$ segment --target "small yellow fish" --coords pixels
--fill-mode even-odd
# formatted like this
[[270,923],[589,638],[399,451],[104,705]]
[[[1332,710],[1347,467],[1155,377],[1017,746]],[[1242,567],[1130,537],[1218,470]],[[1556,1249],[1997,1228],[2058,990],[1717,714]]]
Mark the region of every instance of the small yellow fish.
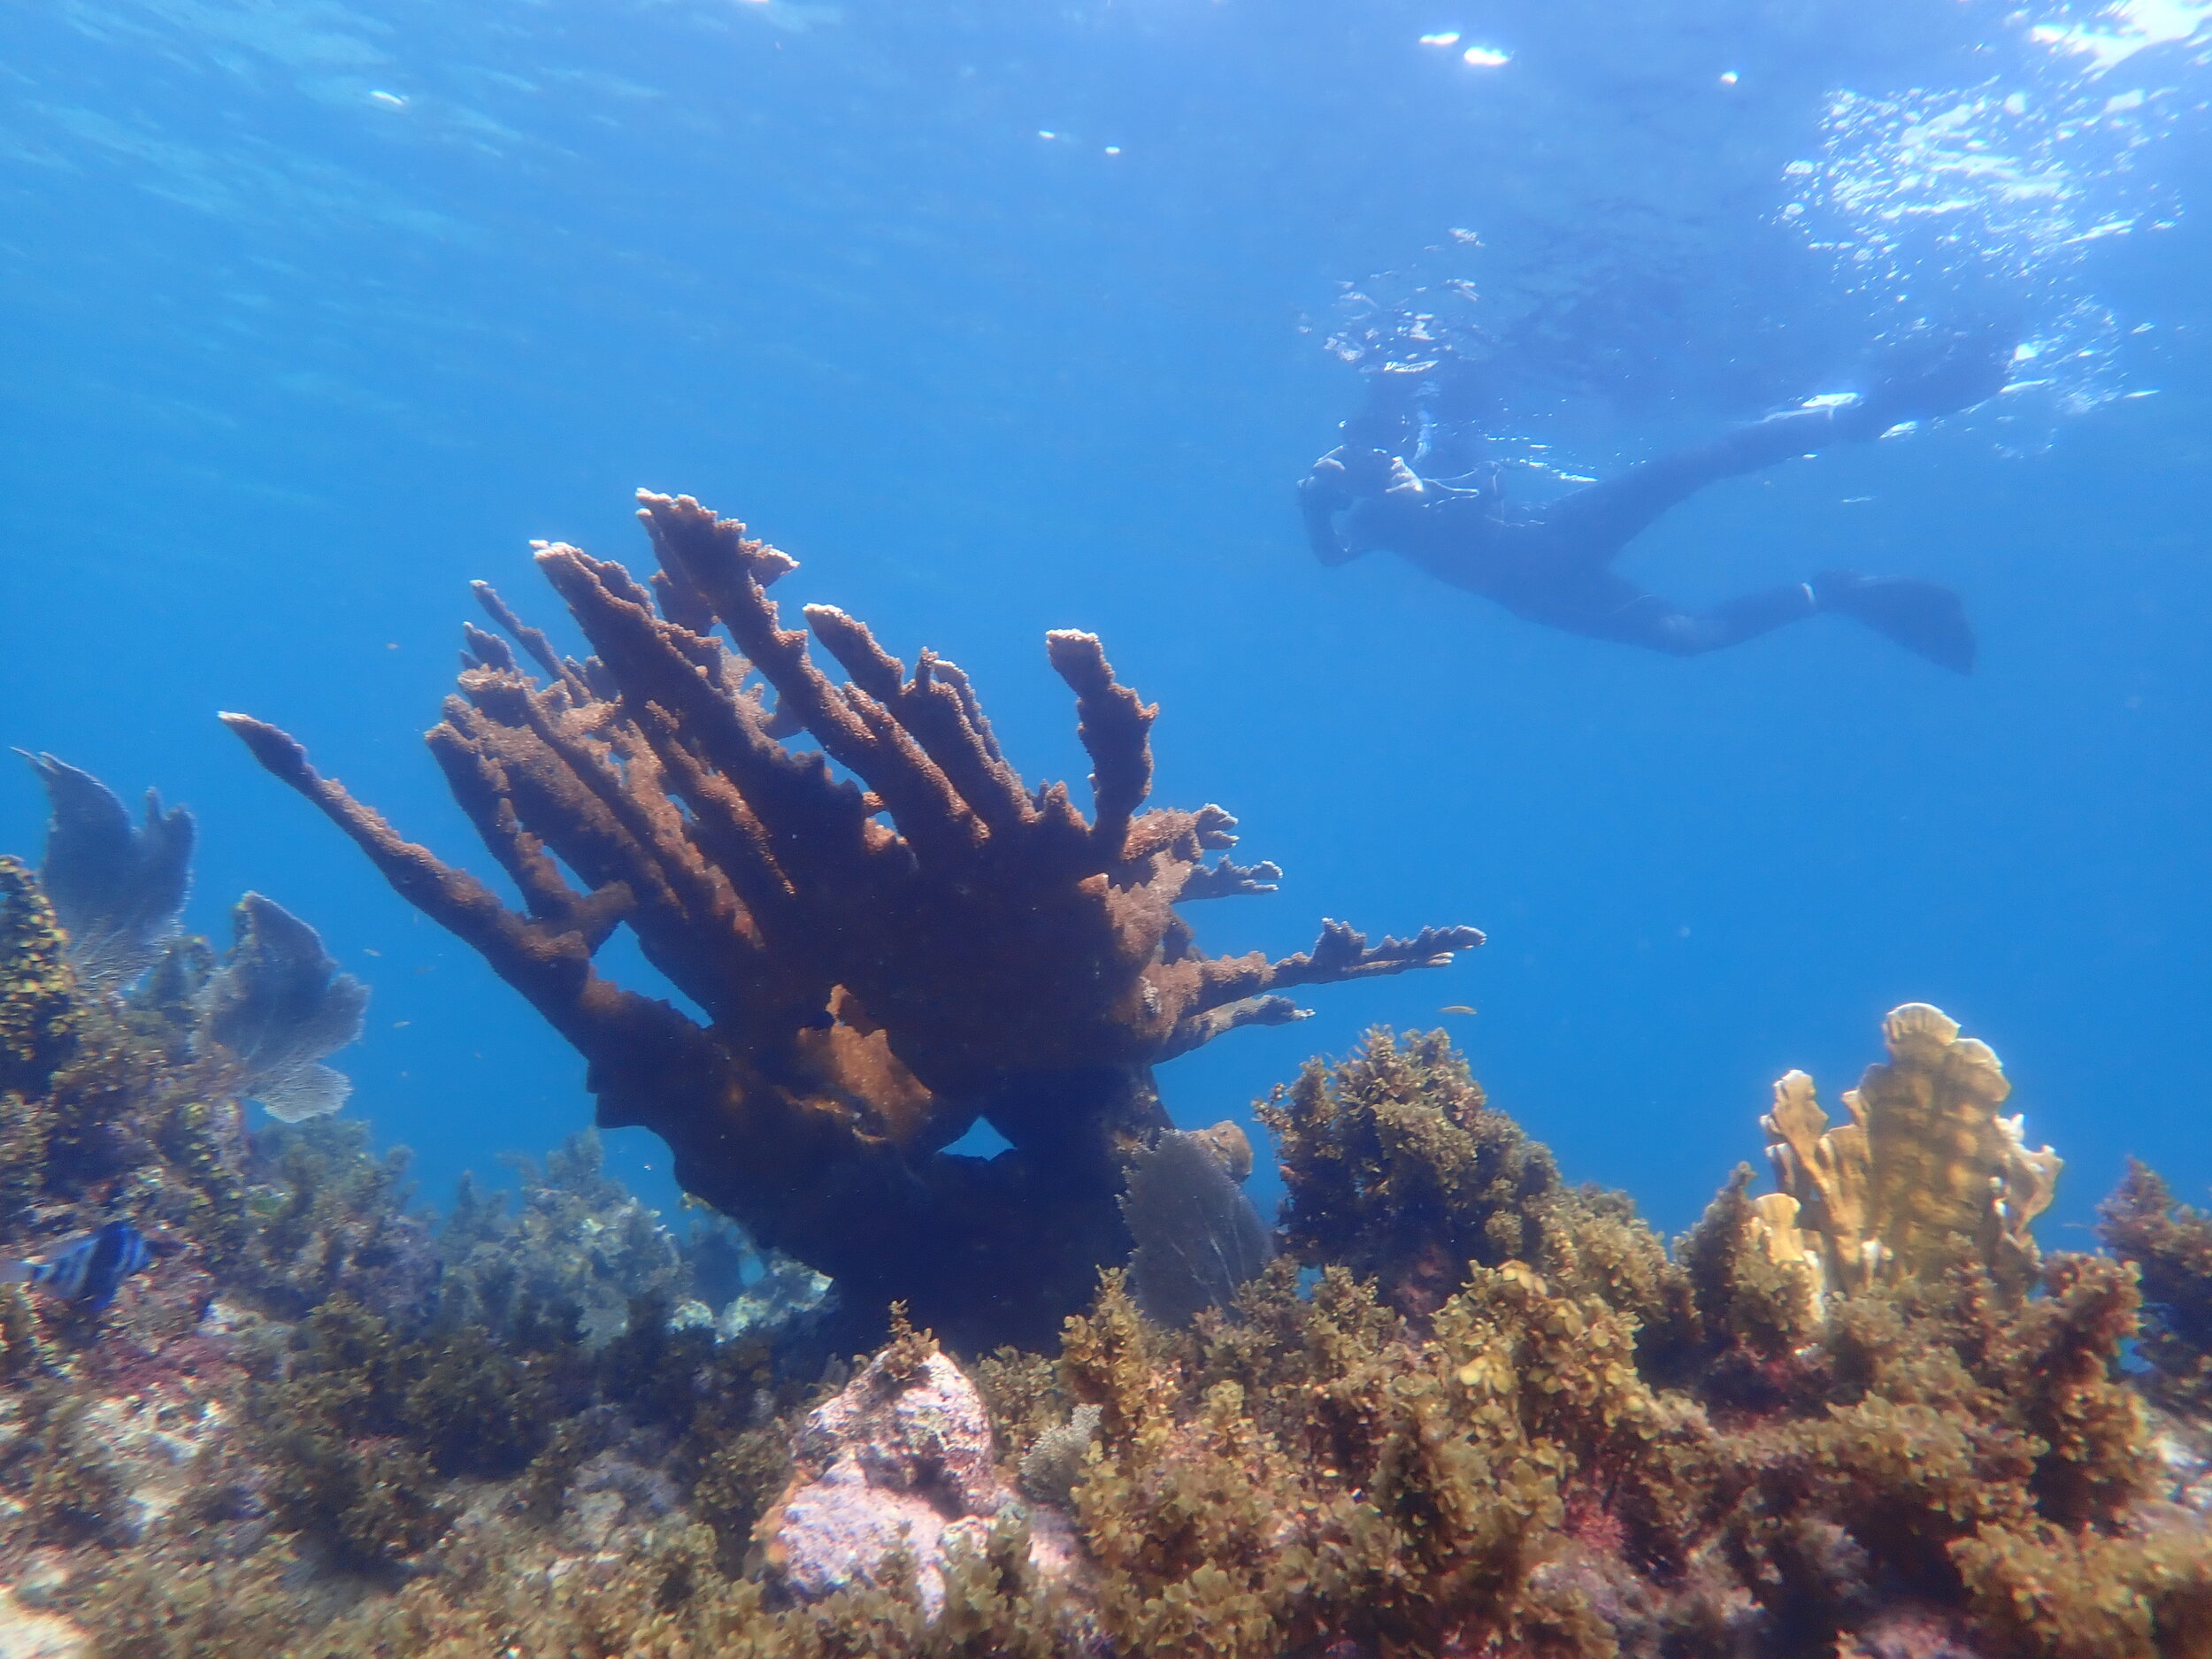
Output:
[[1476,1016],[1479,1010],[1473,1007],[1463,1004],[1443,1005],[1439,1011],[1444,1015]]

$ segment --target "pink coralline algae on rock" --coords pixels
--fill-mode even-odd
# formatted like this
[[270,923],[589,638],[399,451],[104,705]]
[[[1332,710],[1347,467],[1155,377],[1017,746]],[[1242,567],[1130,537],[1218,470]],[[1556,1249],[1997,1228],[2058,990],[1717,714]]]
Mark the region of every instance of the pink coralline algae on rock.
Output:
[[[906,1344],[894,1341],[833,1399],[810,1413],[795,1441],[795,1471],[780,1502],[770,1512],[769,1563],[786,1587],[802,1600],[817,1600],[857,1582],[884,1584],[888,1561],[902,1548],[913,1563],[917,1586],[932,1619],[944,1604],[944,1567],[952,1549],[983,1550],[995,1516],[1018,1498],[995,1465],[992,1432],[984,1402],[971,1380],[941,1352],[920,1357]],[[1054,1578],[1066,1574],[1074,1548],[1061,1517],[1042,1509],[1031,1511],[1031,1559],[1040,1572]]]

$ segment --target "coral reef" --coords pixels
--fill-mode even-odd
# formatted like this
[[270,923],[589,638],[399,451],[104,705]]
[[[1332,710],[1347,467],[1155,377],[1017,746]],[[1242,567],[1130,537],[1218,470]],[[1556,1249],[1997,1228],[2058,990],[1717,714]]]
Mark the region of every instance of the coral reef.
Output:
[[33,1255],[108,1217],[137,1219],[159,1252],[103,1312],[0,1285],[0,1645],[81,1659],[529,1655],[757,1659],[2212,1659],[2212,1412],[2204,1395],[2212,1225],[2138,1165],[2104,1209],[2105,1254],[2039,1253],[2030,1231],[2058,1163],[2022,1145],[1993,1058],[1929,1009],[1891,1016],[1890,1050],[1832,1126],[1799,1073],[1783,1080],[1767,1125],[1786,1191],[1755,1196],[1742,1168],[1670,1252],[1622,1196],[1566,1185],[1548,1151],[1492,1107],[1443,1036],[1379,1033],[1263,1102],[1288,1188],[1278,1240],[1243,1198],[1253,1149],[1235,1126],[1140,1136],[1117,1153],[1133,1254],[1048,1340],[966,1359],[894,1311],[888,1344],[848,1365],[789,1268],[720,1220],[682,1241],[609,1174],[588,1133],[517,1170],[516,1198],[467,1185],[441,1221],[416,1207],[403,1153],[375,1154],[361,1125],[326,1117],[247,1133],[236,1098],[249,1072],[203,1036],[212,955],[176,938],[128,995],[80,978],[35,878],[0,861],[0,1126],[10,1140],[4,1248]]
[[[491,1485],[562,1539],[613,1526],[630,1508],[674,1513],[734,1566],[790,1462],[778,1414],[797,1411],[805,1388],[763,1345],[667,1330],[669,1302],[695,1289],[675,1239],[603,1169],[588,1136],[551,1156],[512,1219],[478,1196],[439,1235],[412,1206],[403,1152],[373,1156],[363,1125],[325,1118],[246,1134],[234,1092],[253,1072],[199,1037],[211,997],[142,998],[79,979],[35,878],[0,863],[0,1022],[15,1138],[3,1249],[37,1254],[106,1215],[134,1216],[157,1237],[160,1256],[105,1311],[0,1286],[0,1580],[13,1594],[0,1620],[61,1652],[272,1652],[315,1635],[368,1586],[395,1582],[436,1548],[466,1553],[481,1517],[471,1500]],[[584,1333],[613,1289],[630,1299],[595,1343]],[[280,996],[263,1028],[280,1033],[302,1023]]]
[[296,1125],[273,1125],[253,1137],[244,1156],[250,1230],[239,1270],[245,1287],[276,1317],[290,1320],[341,1294],[382,1315],[396,1315],[427,1305],[439,1286],[442,1270],[428,1219],[415,1209],[408,1173],[411,1159],[404,1148],[373,1155],[365,1125],[342,1120],[316,1119]]
[[127,1218],[148,1229],[157,1252],[182,1251],[195,1271],[261,1273],[268,1259],[243,1260],[257,1202],[285,1207],[277,1193],[253,1194],[242,1106],[249,1093],[326,1110],[344,1095],[345,1079],[314,1061],[357,1031],[364,990],[331,964],[313,930],[260,895],[249,894],[236,910],[238,943],[219,964],[204,941],[176,933],[176,916],[188,886],[193,820],[181,809],[163,812],[150,795],[145,826],[134,828],[120,803],[96,778],[49,757],[32,757],[54,807],[42,877],[0,857],[0,1246],[49,1249],[68,1234]]
[[[0,858],[0,1247],[28,1255],[116,1218],[134,1218],[161,1243],[189,1241],[194,1252],[218,1256],[237,1241],[246,1199],[238,1174],[243,1133],[237,1103],[221,1097],[214,1067],[192,1058],[194,1014],[154,1004],[129,1003],[80,977],[69,956],[67,938],[37,881],[15,860]],[[185,1230],[173,1241],[163,1229]]]
[[[452,1315],[502,1329],[524,1309],[565,1308],[573,1311],[584,1340],[595,1348],[626,1330],[632,1308],[642,1302],[673,1306],[689,1301],[703,1311],[685,1322],[716,1325],[716,1305],[737,1302],[760,1283],[687,1251],[651,1210],[605,1173],[603,1147],[595,1133],[586,1130],[572,1136],[540,1164],[522,1156],[508,1160],[519,1187],[519,1205],[510,1213],[505,1193],[483,1194],[465,1178],[438,1238],[447,1275],[442,1293]],[[719,1247],[742,1250],[742,1240]]]
[[[513,910],[473,876],[442,863],[311,767],[296,741],[244,715],[224,717],[265,766],[313,802],[357,843],[400,894],[474,948],[587,1057],[602,1125],[646,1125],[669,1143],[684,1187],[739,1221],[759,1240],[832,1276],[856,1317],[876,1318],[894,1300],[960,1341],[1042,1340],[1130,1245],[1118,1202],[1127,1156],[1167,1127],[1152,1068],[1240,1025],[1298,1018],[1282,990],[1440,964],[1481,939],[1472,928],[1435,928],[1378,945],[1332,921],[1311,952],[1282,959],[1201,956],[1175,904],[1272,889],[1276,869],[1206,857],[1233,844],[1234,820],[1219,808],[1147,810],[1153,710],[1116,680],[1094,635],[1054,633],[1048,657],[1076,696],[1079,736],[1094,764],[1088,821],[1057,785],[1033,791],[1013,772],[962,672],[926,651],[911,674],[844,611],[809,606],[808,626],[850,678],[841,687],[811,662],[806,632],[784,628],[766,589],[795,563],[689,500],[639,496],[661,568],[649,591],[619,565],[562,544],[541,548],[536,561],[597,654],[565,660],[480,583],[484,607],[515,644],[471,626],[458,688],[428,741],[454,794],[525,903]],[[594,955],[618,926],[706,1017],[704,1024],[599,976]],[[980,1118],[1010,1143],[989,1161],[945,1151]],[[820,751],[787,746],[803,731]]]
[[1096,1410],[1096,1440],[1071,1499],[1102,1576],[1100,1617],[1118,1650],[1234,1653],[1806,1654],[1886,1651],[1910,1629],[1952,1632],[1960,1654],[2204,1653],[2212,1542],[2204,1517],[2155,1500],[2152,1434],[2119,1363],[2137,1310],[2132,1272],[2110,1259],[2064,1255],[2043,1263],[2035,1295],[2013,1296],[1966,1232],[1942,1270],[1879,1279],[1809,1317],[1801,1273],[1778,1271],[1740,1176],[1677,1255],[1688,1305],[1647,1326],[1648,1280],[1586,1273],[1586,1261],[1633,1259],[1609,1238],[1621,1214],[1533,1182],[1514,1201],[1455,1209],[1438,1197],[1466,1167],[1479,1105],[1440,1043],[1409,1068],[1379,1036],[1333,1077],[1310,1070],[1293,1128],[1305,1138],[1294,1172],[1336,1171],[1335,1197],[1371,1204],[1371,1262],[1396,1263],[1401,1210],[1360,1177],[1381,1166],[1324,1156],[1335,1145],[1373,1150],[1377,1118],[1397,1126],[1392,1166],[1440,1219],[1468,1217],[1542,1245],[1566,1270],[1557,1283],[1518,1258],[1471,1266],[1449,1297],[1402,1312],[1310,1242],[1322,1275],[1310,1297],[1279,1271],[1249,1287],[1233,1319],[1202,1322],[1189,1338],[1149,1327],[1118,1282],[1069,1333],[1060,1358],[1060,1391]]

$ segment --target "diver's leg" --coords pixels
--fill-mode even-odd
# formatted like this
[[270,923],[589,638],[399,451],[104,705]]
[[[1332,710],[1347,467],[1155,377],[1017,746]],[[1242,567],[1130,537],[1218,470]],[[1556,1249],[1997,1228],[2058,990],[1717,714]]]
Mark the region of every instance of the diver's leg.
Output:
[[1513,581],[1489,595],[1518,617],[1568,632],[1686,657],[1735,645],[1816,614],[1820,606],[1809,585],[1794,583],[1747,595],[1704,610],[1690,611],[1609,571],[1523,565]]
[[1631,467],[1617,476],[1576,490],[1542,511],[1538,520],[1565,556],[1593,565],[1605,564],[1664,512],[1718,480],[1760,471],[1839,442],[1877,435],[1893,421],[1871,433],[1859,432],[1856,423],[1837,421],[1851,406],[1786,411],[1727,434],[1717,440],[1681,449]]
[[1696,656],[1735,646],[1816,614],[1818,608],[1811,589],[1806,584],[1791,584],[1747,595],[1701,611],[1688,611],[1655,595],[1642,595],[1612,616],[1605,637],[1679,657]]
[[1582,619],[1562,624],[1582,632],[1678,656],[1695,656],[1736,645],[1816,614],[1844,615],[1937,665],[1962,675],[1972,672],[1977,655],[1977,641],[1957,593],[1937,584],[1902,577],[1869,577],[1846,572],[1829,572],[1806,582],[1758,591],[1701,611],[1687,611],[1655,595],[1638,594],[1592,625]]
[[1757,472],[1834,444],[1871,441],[1901,422],[1952,413],[1985,400],[2004,388],[2013,350],[2012,338],[2003,331],[1929,329],[1893,348],[1866,391],[1848,402],[1780,412],[1701,443],[1632,467],[1617,477],[1573,492],[1541,512],[1538,522],[1555,538],[1562,556],[1590,565],[1605,564],[1661,515],[1704,487],[1723,479]]
[[1740,644],[1816,614],[1847,616],[1938,665],[1962,674],[1973,672],[1976,640],[1957,594],[1937,584],[1901,577],[1869,577],[1848,572],[1824,572],[1811,581],[1763,589],[1701,611],[1687,610],[1607,571],[1587,571],[1538,586],[1524,581],[1514,593],[1493,595],[1524,618],[1581,634],[1683,657],[1695,656]]

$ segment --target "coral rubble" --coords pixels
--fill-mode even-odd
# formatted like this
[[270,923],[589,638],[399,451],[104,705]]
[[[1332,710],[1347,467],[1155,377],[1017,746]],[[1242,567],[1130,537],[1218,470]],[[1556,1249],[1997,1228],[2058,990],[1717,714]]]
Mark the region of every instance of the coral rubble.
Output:
[[[1152,1068],[1238,1026],[1299,1018],[1282,990],[1440,964],[1481,938],[1470,927],[1433,928],[1378,944],[1333,921],[1311,951],[1281,959],[1203,956],[1173,906],[1194,899],[1271,891],[1278,871],[1228,862],[1235,821],[1218,807],[1147,810],[1154,710],[1117,681],[1094,635],[1053,633],[1048,657],[1076,696],[1079,736],[1094,764],[1087,821],[1058,785],[1032,790],[1007,763],[964,674],[927,651],[910,672],[841,610],[808,607],[813,638],[850,676],[841,686],[823,673],[766,592],[795,562],[686,499],[640,495],[661,568],[648,589],[619,565],[562,544],[541,548],[536,561],[597,654],[567,660],[480,583],[485,609],[514,643],[470,626],[458,689],[428,741],[453,792],[524,902],[514,910],[472,875],[442,863],[313,769],[297,741],[259,720],[225,717],[265,766],[321,807],[409,900],[473,947],[586,1056],[603,1125],[646,1125],[669,1143],[684,1187],[836,1281],[849,1310],[876,1315],[895,1300],[961,1341],[1042,1340],[1131,1245],[1118,1202],[1129,1156],[1167,1128]],[[704,1015],[703,1023],[598,975],[593,956],[618,926]],[[980,1118],[1010,1144],[988,1161],[945,1150]]]

